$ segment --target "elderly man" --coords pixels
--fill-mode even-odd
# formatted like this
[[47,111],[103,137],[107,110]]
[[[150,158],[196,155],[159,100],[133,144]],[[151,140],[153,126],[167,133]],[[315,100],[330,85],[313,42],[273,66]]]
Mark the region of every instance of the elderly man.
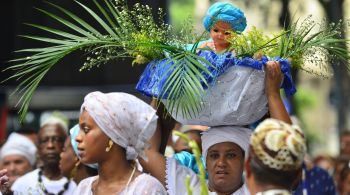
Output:
[[17,179],[15,183],[12,185],[11,190],[16,194],[56,194],[65,195],[72,194],[77,185],[74,182],[67,178],[62,176],[59,168],[60,154],[62,151],[64,142],[67,137],[67,130],[65,126],[58,119],[52,120],[54,119],[50,118],[45,121],[39,131],[38,138],[38,152],[41,162],[42,166],[39,168]]
[[16,133],[12,133],[8,138],[7,142],[4,145],[1,150],[0,155],[2,166],[2,168],[7,170],[7,175],[9,178],[9,185],[11,186],[17,178],[25,174],[30,171],[32,171],[36,161],[36,155],[37,149],[33,142],[26,137],[20,134]]

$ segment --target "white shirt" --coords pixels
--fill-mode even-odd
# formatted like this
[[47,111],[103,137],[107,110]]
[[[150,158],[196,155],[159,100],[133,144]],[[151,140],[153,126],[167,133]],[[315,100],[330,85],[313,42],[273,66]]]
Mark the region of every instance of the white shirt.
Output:
[[[173,158],[167,158],[166,163],[166,184],[167,190],[169,195],[186,195],[187,193],[185,182],[185,179],[188,175],[190,178],[190,185],[192,189],[193,194],[200,194],[200,182],[199,178],[196,173],[195,173],[190,169],[187,167],[181,165]],[[250,195],[250,194],[245,184],[243,184],[243,186],[230,195]],[[215,195],[218,193],[214,192],[209,192],[209,195]]]
[[[42,189],[42,185],[44,186],[49,193],[53,193],[56,194],[61,191],[64,187],[64,184],[68,181],[66,177],[64,177],[58,180],[50,180],[42,174],[42,184],[40,184],[38,180],[39,174],[39,169],[35,170],[30,172],[18,178],[11,187],[12,192],[13,191],[15,195],[32,194],[44,194],[43,190]],[[76,183],[75,182],[71,180],[69,183],[68,189],[62,194],[65,195],[71,195],[74,191],[76,187]]]
[[277,189],[271,189],[273,190],[268,190],[263,192],[259,192],[255,194],[257,195],[291,195],[291,192],[287,191],[289,190]]
[[[151,195],[165,195],[167,194],[165,189],[159,181],[153,177],[147,174],[142,174],[138,176],[121,192],[117,194],[120,195]],[[98,177],[99,176],[94,176],[85,179],[81,181],[75,191],[74,190],[74,195],[93,195],[91,188],[92,184]]]

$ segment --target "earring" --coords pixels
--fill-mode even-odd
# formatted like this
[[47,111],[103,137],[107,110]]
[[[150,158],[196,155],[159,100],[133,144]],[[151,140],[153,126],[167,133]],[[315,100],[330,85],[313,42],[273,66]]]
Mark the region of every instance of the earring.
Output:
[[110,139],[108,143],[108,145],[105,150],[107,152],[109,152],[111,149],[113,145],[113,141]]
[[78,167],[80,164],[80,160],[79,160],[75,163],[75,167]]

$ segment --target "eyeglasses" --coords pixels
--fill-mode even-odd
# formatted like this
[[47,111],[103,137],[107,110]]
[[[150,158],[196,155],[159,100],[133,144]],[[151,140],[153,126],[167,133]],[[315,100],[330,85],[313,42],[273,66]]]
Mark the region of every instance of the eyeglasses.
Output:
[[51,137],[45,137],[41,139],[39,139],[39,144],[48,144],[50,141],[55,144],[63,144],[65,140],[65,137],[53,136]]

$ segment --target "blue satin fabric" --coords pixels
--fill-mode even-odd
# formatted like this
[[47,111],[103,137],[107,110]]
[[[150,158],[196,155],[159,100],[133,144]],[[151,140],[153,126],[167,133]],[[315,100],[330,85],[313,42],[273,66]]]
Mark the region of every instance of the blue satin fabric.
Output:
[[[187,167],[191,169],[197,174],[199,174],[199,169],[196,163],[196,159],[195,159],[194,155],[186,151],[181,151],[183,152],[175,153],[173,157],[182,165]],[[201,160],[204,166],[205,166],[205,162],[202,156],[201,159]],[[208,174],[206,171],[206,179],[208,178]]]
[[[207,74],[203,71],[200,71],[209,85],[214,85],[217,78],[221,75],[230,67],[235,65],[248,67],[260,70],[263,70],[263,67],[269,59],[265,56],[260,60],[256,60],[252,58],[247,57],[240,59],[233,57],[231,52],[227,52],[220,54],[216,54],[215,52],[206,50],[202,50],[197,53],[197,55],[205,59],[215,67],[213,67],[201,62],[212,75]],[[145,95],[153,97],[158,97],[161,93],[164,84],[166,80],[169,76],[172,70],[171,69],[172,62],[169,63],[169,59],[164,59],[160,60],[154,60],[149,63],[145,69],[138,82],[135,89]],[[286,59],[282,59],[278,57],[271,59],[273,60],[279,61],[281,66],[281,70],[284,75],[283,84],[282,82],[281,88],[283,88],[287,96],[293,95],[296,91],[296,89],[292,79],[290,63]],[[202,83],[203,87],[207,86],[203,83]],[[166,93],[163,98],[167,98]]]

